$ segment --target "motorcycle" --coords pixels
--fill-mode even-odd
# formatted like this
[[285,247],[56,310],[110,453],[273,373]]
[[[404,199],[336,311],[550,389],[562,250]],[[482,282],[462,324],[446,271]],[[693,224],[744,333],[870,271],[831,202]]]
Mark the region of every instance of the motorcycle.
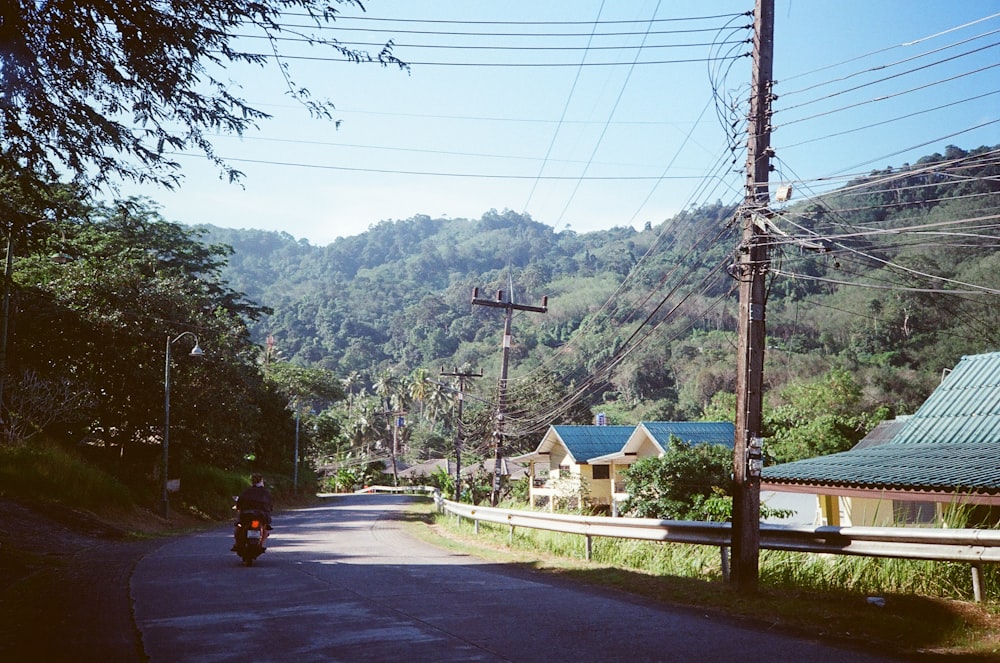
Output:
[[260,511],[252,510],[238,511],[239,515],[236,525],[236,543],[234,547],[235,551],[241,558],[245,566],[251,566],[257,557],[264,553],[265,549],[263,544],[265,529],[267,525],[266,514]]

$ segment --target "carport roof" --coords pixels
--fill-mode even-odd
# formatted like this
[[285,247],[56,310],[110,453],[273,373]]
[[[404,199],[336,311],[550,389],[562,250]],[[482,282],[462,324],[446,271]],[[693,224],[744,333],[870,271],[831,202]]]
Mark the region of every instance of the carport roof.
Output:
[[844,452],[765,468],[763,482],[773,489],[780,490],[779,484],[803,484],[816,486],[914,491],[983,492],[1000,495],[1000,442],[975,443],[903,444],[889,444]]
[[908,418],[888,442],[874,447],[857,447],[851,451],[764,468],[762,484],[777,490],[794,485],[846,489],[887,490],[955,494],[977,494],[1000,495],[1000,386],[1000,353],[964,356],[913,416]]

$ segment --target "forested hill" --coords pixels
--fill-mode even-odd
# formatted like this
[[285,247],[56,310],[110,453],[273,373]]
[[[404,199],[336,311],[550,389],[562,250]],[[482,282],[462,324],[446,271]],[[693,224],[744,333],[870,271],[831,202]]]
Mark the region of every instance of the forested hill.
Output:
[[[434,219],[424,216],[379,223],[364,233],[320,248],[282,233],[209,227],[206,240],[235,248],[224,276],[235,290],[274,310],[251,330],[260,343],[271,334],[282,357],[294,362],[325,367],[344,377],[355,371],[370,381],[387,370],[404,376],[419,368],[482,367],[488,376],[498,375],[503,311],[471,304],[473,287],[488,298],[501,289],[518,303],[537,305],[547,295],[548,313],[519,313],[514,318],[511,375],[546,378],[547,384],[559,385],[567,404],[599,405],[624,417],[695,418],[711,405],[714,396],[734,389],[736,281],[728,269],[736,260],[740,235],[735,206],[718,203],[686,211],[658,225],[587,233],[559,231],[516,212],[488,210],[480,219]],[[1000,209],[1000,147],[968,151],[957,148],[856,179],[835,192],[800,203],[777,203],[767,224],[774,240],[768,314],[767,380],[772,405],[806,382],[829,380],[832,371],[845,370],[859,386],[859,408],[886,407],[895,412],[910,410],[926,396],[943,369],[953,366],[961,355],[1000,349],[1000,324],[997,214]]]

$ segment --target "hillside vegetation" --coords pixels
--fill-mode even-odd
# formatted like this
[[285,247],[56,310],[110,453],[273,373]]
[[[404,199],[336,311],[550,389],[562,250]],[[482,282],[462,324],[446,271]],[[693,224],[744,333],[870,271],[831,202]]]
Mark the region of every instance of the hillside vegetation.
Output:
[[[163,220],[151,200],[128,200],[94,207],[68,186],[52,183],[48,200],[24,199],[16,207],[10,317],[0,434],[13,447],[45,440],[74,448],[155,495],[164,427],[164,350],[172,346],[170,470],[184,479],[206,466],[243,472],[264,468],[296,479],[295,458],[339,471],[329,481],[346,489],[374,479],[385,461],[408,463],[454,454],[459,439],[466,467],[489,454],[495,430],[504,310],[472,303],[474,288],[480,297],[548,307],[545,312],[517,311],[513,317],[504,425],[507,454],[532,449],[550,424],[591,422],[600,411],[615,425],[650,420],[733,418],[738,281],[734,277],[744,219],[737,207],[719,202],[684,211],[658,225],[583,233],[559,231],[521,214],[491,210],[478,219],[415,218],[378,223],[362,234],[320,248],[282,233],[183,226]],[[765,430],[770,458],[780,461],[847,449],[883,418],[913,411],[962,355],[999,349],[997,220],[1000,203],[999,149],[985,147],[967,152],[959,148],[856,178],[833,192],[798,203],[775,203],[771,212],[753,218],[773,237],[767,315]],[[461,384],[466,396],[460,425],[456,394]],[[205,354],[198,359],[187,356],[197,340]]]
[[[509,422],[515,449],[532,447],[549,423],[587,423],[596,411],[606,411],[614,424],[645,420],[731,417],[735,379],[736,281],[726,268],[735,262],[741,234],[736,207],[719,203],[685,211],[659,225],[584,233],[559,231],[516,212],[489,210],[479,219],[414,218],[377,223],[365,233],[320,248],[282,233],[206,227],[210,240],[235,247],[222,274],[232,287],[275,311],[249,324],[258,343],[271,336],[281,359],[324,368],[350,381],[359,397],[376,393],[381,380],[451,382],[437,376],[441,368],[483,369],[484,379],[469,381],[488,405],[500,371],[503,310],[471,305],[474,287],[486,298],[501,290],[519,304],[539,305],[547,295],[549,312],[514,315],[510,370],[515,397]],[[955,147],[899,168],[874,171],[823,197],[778,208],[770,223],[775,238],[767,315],[768,345],[765,369],[772,456],[780,460],[847,449],[881,418],[913,411],[960,356],[1000,348],[996,222],[1000,191],[996,147],[968,152]],[[401,409],[425,411],[425,400],[383,383],[375,413],[394,390]],[[423,442],[409,438],[410,448],[431,456],[432,436],[425,431]],[[488,414],[479,414],[478,432],[488,437]]]

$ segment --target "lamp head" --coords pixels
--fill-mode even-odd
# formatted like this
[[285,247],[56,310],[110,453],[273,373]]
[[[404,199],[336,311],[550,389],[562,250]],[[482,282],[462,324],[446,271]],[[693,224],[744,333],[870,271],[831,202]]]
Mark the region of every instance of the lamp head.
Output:
[[206,354],[200,347],[200,346],[196,340],[195,346],[188,355],[195,357],[202,357]]

